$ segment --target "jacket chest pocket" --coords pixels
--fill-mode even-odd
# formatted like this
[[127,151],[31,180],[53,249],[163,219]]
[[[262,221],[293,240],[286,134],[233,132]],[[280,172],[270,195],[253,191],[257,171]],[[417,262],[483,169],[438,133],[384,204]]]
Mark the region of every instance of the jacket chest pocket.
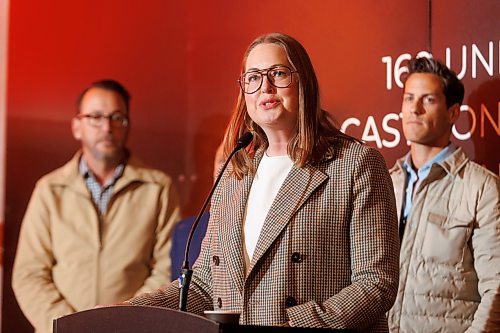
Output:
[[473,227],[473,220],[463,220],[450,216],[446,216],[430,212],[426,222],[426,226],[425,235],[423,240],[421,254],[427,260],[432,262],[455,266],[463,262],[465,251],[468,251],[467,243],[471,236]]

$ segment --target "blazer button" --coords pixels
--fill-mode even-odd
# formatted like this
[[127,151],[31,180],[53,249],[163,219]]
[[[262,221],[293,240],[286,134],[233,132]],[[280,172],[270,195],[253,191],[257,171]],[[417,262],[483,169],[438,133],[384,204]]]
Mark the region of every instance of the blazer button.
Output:
[[222,299],[219,297],[217,300],[217,302],[218,308],[222,308]]
[[219,266],[220,260],[218,256],[213,256],[213,263],[216,265],[214,266]]
[[297,302],[295,298],[291,296],[290,296],[286,298],[285,302],[285,306],[286,308],[295,306],[296,304],[297,306]]
[[291,256],[291,261],[294,263],[300,263],[302,261],[302,257],[300,253],[298,252],[294,252]]

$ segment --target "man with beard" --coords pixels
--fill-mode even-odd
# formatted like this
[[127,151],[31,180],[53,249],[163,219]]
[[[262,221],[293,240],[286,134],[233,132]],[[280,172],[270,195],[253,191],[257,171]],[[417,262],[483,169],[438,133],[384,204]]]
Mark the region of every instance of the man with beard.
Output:
[[41,178],[37,183],[22,223],[17,252],[13,270],[13,289],[23,312],[38,332],[52,332],[52,319],[101,304],[121,302],[135,295],[154,290],[170,281],[170,257],[171,233],[179,215],[178,198],[170,178],[162,172],[145,166],[125,148],[129,127],[129,94],[121,84],[112,80],[102,80],[94,83],[84,90],[77,101],[78,111],[72,121],[72,132],[75,139],[81,142],[81,148],[70,161],[60,168]]

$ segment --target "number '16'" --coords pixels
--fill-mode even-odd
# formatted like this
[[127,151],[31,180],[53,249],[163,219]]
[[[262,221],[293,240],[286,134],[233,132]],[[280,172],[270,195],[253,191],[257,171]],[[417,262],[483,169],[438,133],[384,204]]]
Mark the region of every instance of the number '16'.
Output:
[[[406,66],[402,66],[402,63],[411,59],[411,55],[408,53],[404,53],[397,57],[394,63],[394,68],[392,64],[393,60],[391,56],[386,56],[382,57],[382,63],[386,63],[386,89],[391,91],[392,87],[392,83],[394,79],[394,81],[397,87],[403,88],[403,83],[401,80],[401,75],[409,71]],[[418,58],[423,57],[432,58],[432,54],[426,51],[420,51],[416,57]]]

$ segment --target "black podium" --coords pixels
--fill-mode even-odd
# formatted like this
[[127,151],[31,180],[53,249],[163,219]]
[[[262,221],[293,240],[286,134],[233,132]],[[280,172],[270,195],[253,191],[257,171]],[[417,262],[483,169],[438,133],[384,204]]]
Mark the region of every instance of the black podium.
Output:
[[136,306],[113,306],[93,309],[79,312],[53,320],[53,333],[174,333],[239,333],[254,332],[258,333],[313,332],[351,332],[346,330],[337,330],[302,328],[288,327],[253,326],[235,325],[223,325],[200,316],[188,313],[158,307]]

